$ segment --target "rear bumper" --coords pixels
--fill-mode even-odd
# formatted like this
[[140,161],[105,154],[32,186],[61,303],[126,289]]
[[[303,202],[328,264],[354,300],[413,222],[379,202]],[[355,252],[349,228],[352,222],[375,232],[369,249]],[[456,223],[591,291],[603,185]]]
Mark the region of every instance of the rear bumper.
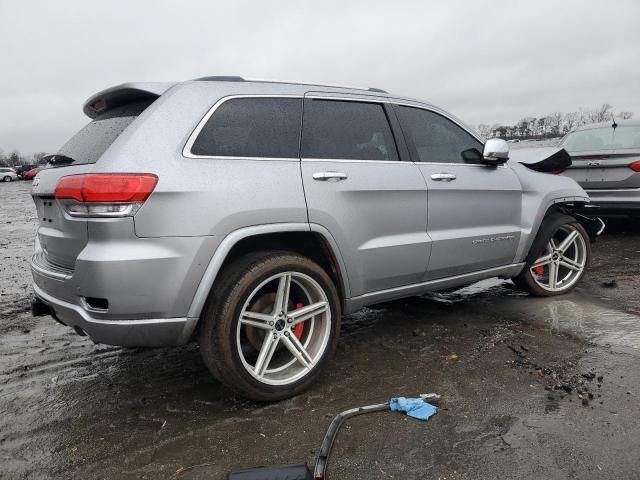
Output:
[[610,214],[640,214],[640,189],[612,189],[608,190],[586,190],[592,202],[584,206],[585,213]]
[[34,282],[33,286],[36,297],[49,307],[54,317],[63,324],[82,330],[95,342],[123,346],[169,346],[189,342],[198,320],[189,315],[188,311],[204,271],[219,241],[218,237],[175,237],[139,238],[132,234],[132,228],[122,227],[123,232],[117,236],[119,225],[105,222],[89,226],[93,234],[76,259],[73,270],[59,267],[49,262],[37,237],[35,243],[35,252],[31,260],[31,269]]
[[94,318],[85,310],[81,307],[56,298],[34,284],[33,285],[35,296],[49,308],[57,320],[66,325],[81,330],[89,336],[94,342],[112,345],[133,347],[138,346],[155,347],[159,346],[182,345],[189,341],[197,323],[197,318],[171,318],[127,320],[105,320]]

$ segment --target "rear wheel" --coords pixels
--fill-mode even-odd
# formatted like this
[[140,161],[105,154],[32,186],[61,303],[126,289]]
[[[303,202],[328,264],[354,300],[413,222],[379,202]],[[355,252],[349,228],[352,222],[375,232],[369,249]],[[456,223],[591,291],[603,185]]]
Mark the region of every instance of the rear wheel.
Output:
[[288,252],[264,252],[245,256],[235,261],[221,272],[221,281],[215,285],[203,316],[199,341],[203,359],[211,371],[219,380],[245,397],[263,401],[276,401],[296,395],[310,386],[335,349],[339,332],[340,316],[340,303],[336,289],[328,274],[318,265],[305,257]]
[[572,222],[561,225],[548,240],[543,252],[533,262],[529,262],[522,273],[514,279],[514,283],[518,286],[537,296],[551,296],[563,294],[572,290],[583,276],[590,260],[591,252],[589,236],[580,223]]

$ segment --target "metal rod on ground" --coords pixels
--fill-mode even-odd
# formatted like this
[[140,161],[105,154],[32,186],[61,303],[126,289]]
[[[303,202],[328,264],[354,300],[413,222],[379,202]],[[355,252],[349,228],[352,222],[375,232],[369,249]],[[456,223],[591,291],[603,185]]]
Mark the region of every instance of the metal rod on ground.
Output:
[[[314,470],[314,479],[319,480],[324,480],[329,455],[338,432],[340,428],[346,420],[355,416],[363,414],[389,410],[389,402],[383,403],[349,409],[338,414],[332,421],[325,436],[318,454]],[[419,395],[419,397],[428,402],[437,405],[440,399],[440,395],[432,393]]]

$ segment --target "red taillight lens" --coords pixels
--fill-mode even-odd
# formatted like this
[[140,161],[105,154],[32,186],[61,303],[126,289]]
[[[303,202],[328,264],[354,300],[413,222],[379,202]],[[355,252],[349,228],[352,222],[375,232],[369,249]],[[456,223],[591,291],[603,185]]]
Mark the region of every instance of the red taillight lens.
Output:
[[635,172],[640,172],[640,160],[630,164],[629,167],[631,169]]
[[54,194],[56,199],[72,199],[84,203],[133,203],[144,202],[154,190],[158,180],[157,176],[152,174],[87,174],[83,175],[74,175],[61,178],[56,187]]

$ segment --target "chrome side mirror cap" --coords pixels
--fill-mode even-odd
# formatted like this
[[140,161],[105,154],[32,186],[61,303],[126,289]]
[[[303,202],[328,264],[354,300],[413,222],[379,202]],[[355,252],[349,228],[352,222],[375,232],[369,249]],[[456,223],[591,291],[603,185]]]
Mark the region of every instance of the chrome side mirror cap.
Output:
[[505,163],[509,158],[509,145],[505,140],[499,139],[488,139],[484,145],[483,158],[483,163],[490,165],[499,165]]

